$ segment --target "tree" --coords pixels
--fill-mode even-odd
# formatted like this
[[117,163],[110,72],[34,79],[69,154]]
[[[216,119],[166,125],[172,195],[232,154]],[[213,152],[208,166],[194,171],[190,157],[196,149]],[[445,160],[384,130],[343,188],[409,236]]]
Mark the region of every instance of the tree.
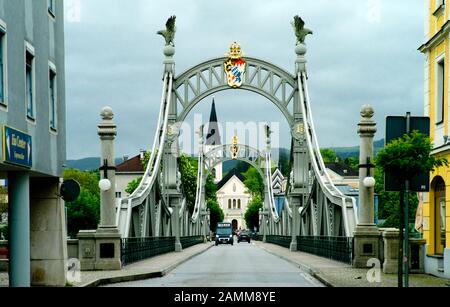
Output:
[[181,174],[181,184],[183,191],[184,196],[185,195],[186,199],[186,203],[189,210],[192,213],[194,209],[196,196],[197,178],[197,169],[193,165],[190,158],[186,155],[180,155],[178,164],[179,166],[179,170]]
[[205,196],[207,200],[217,201],[217,185],[215,184],[213,176],[210,174],[209,174],[206,181],[205,190]]
[[[400,198],[398,193],[390,192],[386,192],[384,189],[384,173],[380,166],[376,166],[375,171],[375,177],[376,181],[375,192],[378,196],[378,219],[386,221],[380,226],[388,228],[388,227],[399,228],[400,224],[400,218],[398,213],[400,209]],[[409,195],[409,202],[410,206],[409,219],[414,220],[418,204],[418,199],[416,194],[413,193]]]
[[[384,173],[388,173],[396,178],[400,183],[424,173],[429,173],[439,166],[448,165],[447,159],[430,155],[433,148],[433,146],[428,136],[415,131],[409,135],[407,134],[402,137],[391,142],[382,150],[378,154],[375,160],[378,167],[376,170],[376,180],[377,178],[376,192],[380,194],[380,217],[386,217],[386,222],[384,226],[393,226],[398,227],[401,221],[397,213],[400,211],[400,198],[398,193],[388,193],[383,190],[384,182]],[[410,195],[409,199],[411,206],[409,219],[414,218],[415,212],[418,202],[416,195]]]
[[126,186],[125,192],[131,195],[132,194],[133,194],[135,190],[139,187],[139,185],[141,182],[143,178],[144,177],[140,177],[138,178],[137,178],[128,183],[127,188]]
[[263,179],[259,173],[254,167],[250,167],[247,172],[243,174],[245,178],[244,183],[248,190],[252,196],[253,197],[259,196],[261,199],[264,192],[264,183]]
[[247,226],[250,230],[255,228],[259,229],[259,212],[262,207],[263,209],[263,205],[261,197],[259,195],[255,195],[249,204],[244,216]]
[[217,223],[222,222],[224,219],[224,213],[222,209],[220,207],[217,201],[215,201],[211,199],[207,200],[207,207],[210,211],[210,227],[211,231],[215,232],[217,227]]
[[338,158],[335,152],[331,149],[321,149],[321,154],[324,161],[324,163],[335,163]]
[[389,173],[397,178],[401,182],[405,181],[419,175],[431,172],[437,167],[449,164],[446,159],[430,155],[433,148],[433,146],[428,136],[415,131],[411,135],[405,134],[403,138],[396,139],[391,142],[382,150],[378,153],[376,162],[381,167],[384,172]]
[[63,176],[65,180],[72,179],[77,181],[81,187],[80,195],[76,201],[70,203],[66,203],[68,224],[67,226],[69,236],[74,237],[81,230],[96,229],[100,218],[100,191],[98,186],[99,178],[98,173],[92,172],[85,172],[72,169],[64,170]]
[[344,160],[344,164],[354,171],[358,171],[359,169],[359,158],[357,157],[349,157]]

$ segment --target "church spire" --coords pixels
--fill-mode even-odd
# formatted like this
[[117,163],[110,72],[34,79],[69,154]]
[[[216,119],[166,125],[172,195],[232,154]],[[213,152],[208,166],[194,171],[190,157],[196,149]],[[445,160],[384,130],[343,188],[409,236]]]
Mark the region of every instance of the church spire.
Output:
[[215,98],[213,98],[212,108],[211,111],[210,118],[208,126],[208,131],[205,145],[212,146],[222,145],[221,144],[221,139],[218,124],[216,109],[215,104]]

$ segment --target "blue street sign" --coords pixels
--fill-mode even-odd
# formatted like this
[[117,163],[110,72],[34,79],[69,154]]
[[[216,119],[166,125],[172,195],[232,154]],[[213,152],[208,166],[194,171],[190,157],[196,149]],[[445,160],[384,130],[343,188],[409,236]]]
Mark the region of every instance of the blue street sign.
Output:
[[29,135],[4,125],[2,128],[3,162],[12,164],[24,167],[31,168],[32,166],[32,137]]

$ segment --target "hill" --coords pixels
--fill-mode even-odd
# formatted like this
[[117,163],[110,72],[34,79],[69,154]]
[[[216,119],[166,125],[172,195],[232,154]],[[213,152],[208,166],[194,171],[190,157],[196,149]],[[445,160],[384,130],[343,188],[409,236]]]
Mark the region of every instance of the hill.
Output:
[[[67,168],[76,169],[84,171],[90,171],[98,169],[101,165],[100,163],[101,161],[100,157],[87,157],[89,158],[85,158],[76,160],[67,160],[66,164]],[[116,158],[116,165],[122,163],[124,159],[120,158]]]

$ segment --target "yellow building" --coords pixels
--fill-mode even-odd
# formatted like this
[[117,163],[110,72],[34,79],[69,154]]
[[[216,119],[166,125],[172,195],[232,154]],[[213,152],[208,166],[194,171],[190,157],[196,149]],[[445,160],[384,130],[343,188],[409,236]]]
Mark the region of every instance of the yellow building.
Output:
[[[433,155],[446,157],[450,162],[449,113],[449,94],[450,86],[449,82],[450,60],[450,0],[425,0],[426,19],[425,24],[424,43],[419,49],[425,56],[425,115],[430,117],[431,123],[431,136],[434,146]],[[435,275],[450,278],[450,167],[441,167],[431,174],[431,184],[430,193],[424,194],[423,217],[423,225],[424,237],[427,241],[427,254],[425,262],[425,272]]]

